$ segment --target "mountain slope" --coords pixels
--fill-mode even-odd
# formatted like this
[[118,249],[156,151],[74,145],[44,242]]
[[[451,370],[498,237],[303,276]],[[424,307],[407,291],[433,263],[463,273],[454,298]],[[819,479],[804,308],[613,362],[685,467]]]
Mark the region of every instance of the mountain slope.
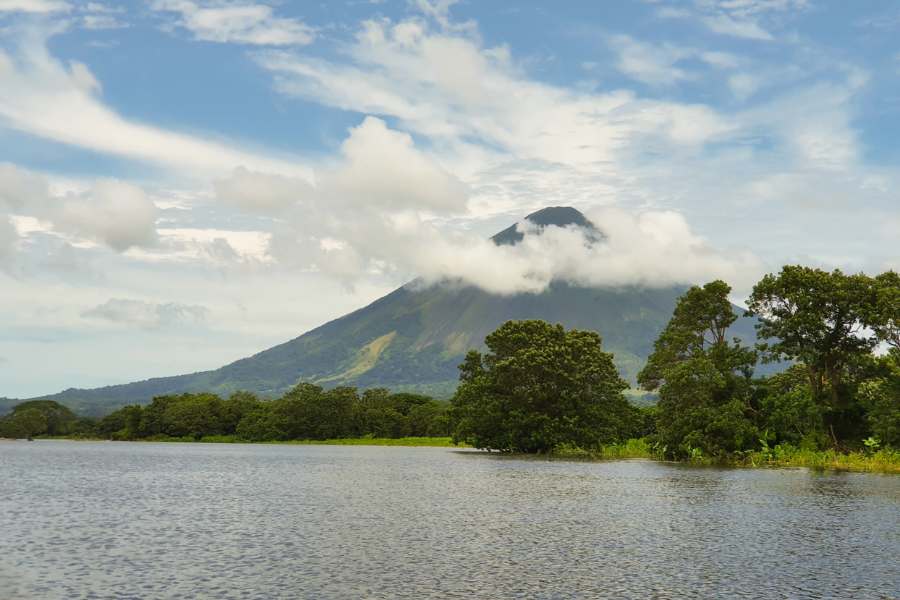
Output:
[[[358,310],[323,325],[289,341],[215,370],[88,390],[72,389],[44,398],[53,399],[85,413],[99,414],[127,403],[146,403],[155,395],[191,391],[211,391],[225,394],[242,388],[266,395],[278,395],[302,380],[329,386],[348,384],[364,387],[380,386],[419,391],[440,396],[450,396],[457,382],[457,366],[468,349],[483,347],[483,338],[506,320],[534,318],[562,324],[568,328],[592,329],[602,334],[605,350],[613,352],[620,371],[632,381],[652,349],[653,342],[672,314],[676,299],[686,288],[584,288],[556,282],[541,294],[493,295],[474,287],[442,285],[426,287],[415,281]],[[584,227],[590,239],[603,240],[603,235],[575,209],[553,206],[526,217],[539,228],[551,225]],[[738,319],[732,333],[752,342],[754,338],[752,319]],[[497,244],[514,244],[522,237],[514,226],[492,237]]]

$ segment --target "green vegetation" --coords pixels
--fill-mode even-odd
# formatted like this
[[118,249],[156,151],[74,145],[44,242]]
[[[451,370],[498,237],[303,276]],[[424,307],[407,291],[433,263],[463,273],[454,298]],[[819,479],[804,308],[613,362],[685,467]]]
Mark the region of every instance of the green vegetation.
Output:
[[118,440],[193,441],[223,442],[250,441],[254,442],[300,440],[310,441],[361,438],[360,443],[378,444],[383,439],[407,440],[406,445],[424,445],[424,438],[447,438],[449,433],[448,403],[410,393],[391,393],[384,389],[372,389],[359,393],[355,388],[341,387],[329,390],[310,384],[300,384],[283,397],[272,401],[261,400],[251,393],[238,392],[225,399],[206,393],[156,397],[147,407],[133,405],[124,407],[96,421],[78,418],[66,408],[53,401],[26,402],[16,407],[10,415],[0,419],[0,436],[17,438],[43,436],[95,437]]
[[[753,288],[747,316],[755,317],[760,341],[753,349],[728,333],[738,318],[728,298],[732,288],[720,280],[691,288],[678,299],[672,317],[659,336],[638,380],[645,392],[659,394],[656,407],[634,408],[624,401],[624,384],[612,368],[611,356],[601,351],[599,336],[538,321],[508,322],[486,339],[489,355],[471,351],[461,366],[460,386],[452,401],[451,419],[454,439],[484,449],[574,458],[638,457],[682,460],[698,464],[793,466],[888,472],[900,472],[900,280],[892,271],[873,278],[788,265],[778,274],[767,275]],[[768,377],[753,377],[760,356],[766,362],[786,362],[788,369]]]
[[[896,448],[900,447],[900,348],[897,341],[900,316],[900,287],[896,273],[889,272],[874,278],[788,265],[780,273],[767,275],[755,286],[748,303],[751,315],[757,316],[760,342],[754,350],[724,336],[730,318],[727,308],[728,285],[720,281],[693,288],[679,300],[671,321],[659,338],[639,380],[647,390],[659,390],[657,426],[650,439],[668,458],[734,462],[738,464],[773,464],[892,470],[881,466],[898,463]],[[784,372],[765,378],[752,378],[756,352],[766,361],[789,361],[793,364]]]
[[29,438],[41,435],[79,437],[89,436],[93,434],[93,420],[80,418],[69,409],[54,401],[40,400],[22,402],[14,407],[11,412],[0,419],[0,438]]
[[[33,401],[20,404],[0,420],[0,437],[93,436],[120,439],[415,445],[467,444],[480,449],[578,459],[649,458],[741,466],[796,466],[863,471],[900,472],[900,276],[891,271],[875,277],[787,265],[777,274],[768,274],[752,289],[745,321],[755,322],[760,342],[749,348],[741,337],[728,337],[740,320],[728,298],[732,289],[722,280],[690,288],[680,297],[637,378],[643,389],[630,392],[597,333],[534,320],[508,321],[485,337],[486,352],[470,350],[460,366],[458,388],[450,403],[413,393],[393,393],[381,387],[362,391],[346,386],[327,389],[303,382],[276,400],[263,400],[249,392],[237,392],[224,399],[208,392],[156,396],[148,406],[128,405],[95,422],[78,417],[54,401]],[[368,347],[372,356],[387,355],[396,335],[381,334]],[[755,373],[759,360],[782,365],[783,371],[763,378]],[[363,352],[349,368],[368,367],[371,356]],[[635,407],[655,398],[656,405]]]
[[218,435],[204,436],[199,439],[191,436],[185,437],[174,437],[162,435],[139,439],[138,441],[180,443],[250,443],[300,445],[330,445],[353,446],[387,446],[410,447],[456,447],[460,445],[452,443],[452,437],[415,437],[411,436],[396,438],[382,438],[367,436],[352,438],[337,438],[321,440],[273,440],[252,442],[235,435]]
[[485,355],[473,350],[469,352],[460,368],[460,386],[452,401],[453,439],[478,447],[510,452],[545,453],[566,444],[590,450],[600,449],[601,445],[627,439],[638,431],[642,420],[639,411],[626,401],[623,391],[629,386],[618,374],[610,354],[602,351],[600,336],[594,332],[564,329],[561,325],[551,325],[542,321],[509,321],[485,338],[490,352]]

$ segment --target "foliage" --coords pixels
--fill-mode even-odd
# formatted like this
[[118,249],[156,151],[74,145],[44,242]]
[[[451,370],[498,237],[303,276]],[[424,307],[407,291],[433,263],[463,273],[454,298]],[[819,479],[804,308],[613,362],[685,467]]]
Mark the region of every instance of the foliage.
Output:
[[720,281],[691,289],[678,302],[671,321],[660,336],[640,380],[648,389],[659,389],[657,429],[653,437],[668,456],[697,460],[732,457],[773,447],[797,448],[801,451],[856,448],[875,443],[896,447],[900,442],[900,369],[896,368],[900,351],[894,347],[886,357],[873,354],[880,343],[893,348],[900,311],[900,289],[896,273],[888,272],[874,278],[786,265],[779,274],[766,275],[754,288],[749,301],[750,314],[758,317],[759,349],[766,361],[789,360],[795,363],[785,371],[759,380],[750,379],[755,357],[750,350],[724,340],[724,328],[733,316],[725,309],[729,287]]
[[563,444],[555,448],[550,454],[551,458],[594,460],[632,459],[639,458],[648,459],[656,456],[652,447],[646,438],[632,438],[619,443],[605,444],[594,450],[588,450],[569,444]]
[[765,442],[774,444],[787,443],[806,449],[814,449],[826,446],[829,440],[826,434],[822,406],[816,402],[811,393],[806,370],[803,365],[793,365],[785,371],[758,382],[756,392],[759,409],[759,420]]
[[46,400],[34,400],[21,403],[13,407],[9,415],[0,418],[0,437],[24,438],[42,435],[56,436],[71,435],[80,435],[90,430],[90,423],[78,417],[68,408],[54,401]]
[[877,276],[874,281],[874,294],[871,307],[868,312],[866,321],[875,333],[878,340],[889,345],[895,350],[900,351],[900,275],[893,271],[888,271]]
[[801,467],[819,470],[828,470],[891,473],[900,473],[900,451],[889,449],[882,449],[872,452],[842,452],[832,449],[819,450],[798,448],[789,444],[785,444],[750,452],[735,457],[732,464],[747,466],[792,467]]
[[672,317],[654,344],[654,351],[649,357],[646,365],[638,375],[638,383],[646,390],[652,391],[658,389],[665,379],[666,371],[681,362],[697,357],[709,349],[727,347],[726,333],[728,328],[737,318],[728,299],[731,288],[724,281],[716,280],[702,287],[694,286],[678,299]]
[[284,441],[289,440],[317,440],[358,437],[367,435],[385,438],[447,436],[449,432],[447,412],[448,404],[423,396],[407,393],[393,394],[383,389],[366,390],[361,396],[355,388],[343,387],[326,390],[313,384],[301,383],[281,398],[266,402],[247,392],[238,392],[223,400],[217,395],[205,393],[155,397],[147,407],[133,405],[124,407],[97,421],[94,431],[97,435],[111,439]]
[[509,321],[485,338],[487,353],[469,352],[460,368],[460,384],[451,404],[415,393],[346,387],[326,388],[303,382],[276,400],[262,400],[247,392],[238,392],[225,399],[213,393],[158,395],[147,406],[127,405],[95,422],[80,417],[52,400],[19,403],[0,423],[0,437],[78,436],[169,441],[300,441],[304,443],[357,443],[419,445],[471,444],[475,447],[570,458],[671,457],[698,463],[799,466],[896,472],[900,463],[900,339],[900,277],[892,271],[873,277],[787,265],[779,273],[765,276],[755,287],[748,303],[751,314],[759,317],[760,351],[766,361],[792,361],[786,370],[765,378],[752,379],[758,353],[726,335],[738,318],[728,298],[730,287],[721,280],[690,288],[677,302],[670,321],[659,335],[647,364],[637,376],[645,391],[630,393],[636,399],[659,398],[656,406],[634,407],[624,397],[625,385],[597,334],[538,321]]
[[757,355],[736,339],[729,343],[726,337],[727,328],[737,319],[727,298],[732,288],[722,281],[714,281],[702,287],[693,287],[678,300],[672,318],[654,345],[654,351],[637,379],[648,389],[659,389],[656,439],[666,455],[683,458],[701,454],[717,456],[741,450],[758,439],[758,431],[752,419],[752,395],[751,374]]
[[778,275],[768,274],[754,287],[748,305],[751,312],[761,318],[757,327],[760,338],[769,340],[758,344],[766,360],[788,359],[801,362],[806,367],[811,391],[817,401],[828,393],[833,410],[846,406],[847,392],[844,386],[845,370],[857,359],[870,353],[877,343],[876,338],[860,335],[871,312],[871,279],[863,275],[846,275],[839,270],[829,272],[808,267],[784,266]]
[[880,375],[862,383],[859,388],[860,403],[866,408],[866,416],[871,433],[876,438],[882,443],[900,449],[900,349],[893,349],[889,355],[881,358],[879,362],[883,368]]
[[617,373],[610,354],[602,351],[600,336],[594,332],[570,330],[538,320],[508,321],[487,337],[485,342],[490,352],[485,355],[471,350],[460,368],[460,386],[452,401],[453,438],[480,448],[529,453],[549,451],[563,444],[570,444],[589,449],[598,448],[601,444],[627,438],[638,425],[640,418],[637,410],[629,405],[622,392],[628,386]]

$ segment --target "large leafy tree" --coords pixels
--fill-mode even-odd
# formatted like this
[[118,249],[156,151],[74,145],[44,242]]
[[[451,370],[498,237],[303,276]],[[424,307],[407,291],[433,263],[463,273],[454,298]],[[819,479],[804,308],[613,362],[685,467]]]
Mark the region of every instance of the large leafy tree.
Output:
[[637,412],[622,395],[628,384],[618,375],[610,353],[603,352],[599,334],[590,331],[570,330],[538,320],[508,321],[485,338],[488,353],[469,352],[460,368],[460,385],[452,402],[453,436],[456,441],[465,441],[477,447],[520,452],[546,452],[564,443],[589,448],[628,436],[638,421]]
[[758,435],[753,419],[751,375],[757,358],[754,351],[741,345],[738,339],[728,342],[727,329],[737,318],[728,297],[731,289],[724,281],[716,280],[701,287],[693,286],[678,300],[671,319],[657,340],[646,367],[639,373],[638,380],[646,390],[659,390],[657,437],[669,455],[686,456],[695,454],[720,455],[744,449],[756,442]]
[[888,271],[876,277],[874,281],[874,289],[871,307],[866,322],[874,331],[878,340],[889,345],[896,350],[900,350],[900,275],[894,271]]
[[727,294],[732,290],[728,284],[720,280],[716,280],[701,287],[693,286],[678,300],[672,316],[666,327],[654,344],[654,350],[645,366],[638,375],[638,382],[643,388],[651,391],[659,388],[665,378],[665,373],[678,363],[692,359],[713,348],[723,359],[727,358],[722,351],[728,349],[727,330],[737,318]]
[[874,376],[866,379],[859,386],[859,395],[860,401],[866,410],[866,417],[871,433],[882,443],[900,449],[900,349],[894,348],[887,354],[878,358],[876,362],[878,369]]
[[758,344],[767,361],[785,360],[798,361],[805,366],[812,394],[818,400],[829,397],[833,409],[846,403],[847,395],[842,393],[845,372],[853,363],[870,354],[877,342],[875,338],[863,335],[867,318],[871,318],[872,294],[872,279],[864,275],[847,275],[838,270],[830,272],[808,267],[788,265],[782,268],[781,273],[766,275],[754,288],[748,304],[750,311],[761,319],[757,326],[759,338],[767,341]]

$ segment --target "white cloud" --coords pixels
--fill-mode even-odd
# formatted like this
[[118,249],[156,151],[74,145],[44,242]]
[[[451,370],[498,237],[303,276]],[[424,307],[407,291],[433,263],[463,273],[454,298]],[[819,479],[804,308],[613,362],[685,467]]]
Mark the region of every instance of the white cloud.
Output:
[[16,228],[7,216],[0,214],[0,270],[10,263],[15,253],[15,248],[19,237]]
[[[389,129],[381,120],[370,117],[352,131],[342,146],[342,161],[316,173],[316,186],[283,178],[270,181],[257,174],[242,172],[217,184],[217,191],[232,203],[257,211],[268,206],[283,220],[270,239],[267,254],[280,265],[325,273],[351,285],[373,271],[405,279],[417,276],[428,282],[457,281],[502,294],[540,291],[557,278],[585,285],[638,284],[656,286],[720,277],[734,278],[759,271],[751,256],[729,258],[714,251],[690,229],[682,216],[670,211],[646,211],[630,218],[621,210],[608,209],[595,212],[595,221],[609,237],[607,243],[590,245],[579,231],[551,227],[540,234],[531,231],[518,246],[496,246],[483,235],[442,228],[429,214],[464,215],[467,201],[465,188],[417,149],[409,137]],[[276,193],[259,196],[247,178]]]
[[390,115],[400,120],[400,125],[456,152],[470,152],[471,139],[478,139],[487,159],[508,161],[510,154],[518,159],[569,165],[594,174],[608,169],[618,156],[638,147],[638,142],[650,139],[662,145],[687,146],[701,144],[727,134],[733,127],[708,107],[636,98],[632,92],[586,93],[529,80],[509,61],[509,53],[481,47],[476,39],[431,32],[419,22],[388,23],[371,21],[364,23],[354,42],[342,50],[350,59],[350,64],[332,63],[297,54],[270,52],[258,54],[259,63],[274,74],[277,89],[282,93],[365,114]]
[[340,149],[345,163],[337,170],[324,173],[319,187],[330,196],[353,204],[388,210],[409,209],[437,212],[465,212],[466,191],[459,181],[440,167],[434,160],[425,156],[415,149],[412,139],[408,134],[388,129],[383,120],[368,116],[360,125],[353,129]]
[[213,184],[216,197],[221,201],[239,208],[265,214],[276,214],[297,203],[299,199],[308,195],[312,189],[311,184],[301,179],[251,171],[239,166],[227,177],[215,180]]
[[730,53],[717,51],[706,51],[701,53],[700,54],[700,59],[710,65],[718,68],[727,69],[736,68],[742,61],[736,56]]
[[154,329],[179,326],[204,324],[210,311],[206,307],[198,305],[190,305],[172,302],[164,303],[150,302],[132,299],[114,298],[81,313],[83,317],[93,319],[102,320],[124,326],[135,326],[146,329]]
[[98,96],[100,85],[86,65],[74,61],[68,68],[49,54],[42,34],[32,31],[19,38],[18,53],[14,56],[0,52],[0,125],[54,141],[163,166],[174,171],[193,177],[227,172],[239,166],[278,173],[304,176],[309,172],[297,162],[242,150],[234,145],[167,130],[128,120],[105,105]]
[[725,14],[703,17],[701,20],[709,29],[715,33],[753,40],[766,41],[770,41],[774,39],[771,33],[762,28],[759,24],[754,21],[737,19]]
[[130,184],[113,180],[101,180],[94,182],[90,189],[81,193],[52,194],[46,180],[41,176],[8,164],[0,164],[0,216],[6,213],[33,217],[36,221],[49,224],[47,230],[79,239],[103,243],[117,251],[123,251],[133,246],[152,246],[156,240],[155,225],[157,210],[151,199],[139,188]]
[[315,31],[300,20],[275,17],[271,7],[263,4],[237,3],[230,4],[212,3],[199,3],[186,0],[157,0],[152,3],[152,8],[157,11],[178,13],[179,19],[177,25],[192,32],[196,40],[226,43],[237,43],[267,46],[280,46],[303,45],[311,43],[315,37]]
[[659,18],[697,20],[713,33],[756,41],[772,41],[776,39],[772,32],[761,24],[761,20],[772,26],[779,27],[784,18],[797,14],[807,8],[809,4],[808,0],[695,0],[692,7],[681,2],[660,6],[656,13]]
[[755,93],[760,86],[760,81],[758,77],[748,73],[737,73],[728,78],[728,84],[729,88],[734,96],[739,100],[744,101]]
[[[855,97],[866,85],[866,74],[843,66],[818,72],[801,81],[785,75],[764,102],[729,114],[704,106],[642,98],[625,90],[589,93],[530,80],[508,53],[481,46],[478,38],[431,31],[424,22],[365,22],[352,44],[338,48],[349,60],[344,62],[326,62],[299,54],[269,53],[258,54],[259,62],[275,75],[276,87],[285,94],[364,114],[386,115],[424,140],[422,148],[468,186],[470,216],[516,211],[562,203],[582,208],[612,203],[636,208],[641,214],[675,207],[699,226],[710,246],[724,243],[728,255],[705,250],[690,258],[685,250],[681,260],[702,265],[706,273],[725,273],[728,265],[754,264],[745,249],[757,246],[768,258],[786,250],[773,242],[764,248],[742,222],[758,220],[775,232],[781,224],[806,219],[811,206],[829,206],[835,189],[851,195],[864,195],[869,206],[883,206],[889,199],[878,191],[861,189],[874,173],[863,164],[859,135],[853,126]],[[271,252],[278,259],[326,269],[325,257],[343,270],[437,276],[453,271],[449,262],[471,265],[469,280],[502,287],[474,237],[456,244],[441,236],[439,223],[402,215],[357,225],[339,215],[343,229],[312,219],[321,236],[341,240],[341,245],[322,249],[322,240],[303,228],[304,219],[291,217],[283,231],[274,231]],[[751,99],[767,74],[736,57],[682,48],[691,58],[724,69],[742,66],[749,78],[724,78],[735,96]],[[799,175],[790,188],[774,185],[766,193],[751,184],[775,172]],[[765,18],[759,8],[730,3],[721,6],[736,17]],[[418,248],[415,257],[399,258],[400,248]],[[446,74],[456,58],[460,67],[452,80]],[[852,215],[861,222],[873,218],[871,211]],[[680,278],[692,275],[661,262]],[[652,271],[645,263],[633,278]],[[342,203],[337,196],[323,211]],[[409,232],[421,227],[422,237]],[[366,240],[381,240],[370,248]]]
[[267,262],[269,258],[266,253],[271,234],[262,231],[226,230],[213,228],[161,227],[157,230],[160,242],[156,246],[147,248],[131,248],[127,253],[128,257],[152,263],[161,263],[210,264],[218,266],[232,266],[238,263],[250,263],[259,264]]
[[115,7],[105,4],[97,2],[89,2],[80,8],[80,26],[86,29],[93,30],[122,29],[128,27],[128,23],[122,20],[121,16],[126,11],[121,7]]
[[680,81],[693,78],[690,74],[674,65],[680,61],[693,55],[693,50],[668,44],[656,45],[639,41],[627,35],[618,35],[610,37],[609,44],[618,54],[617,69],[623,73],[636,80],[651,86],[660,85],[672,85]]
[[340,163],[317,170],[315,186],[300,180],[237,169],[229,178],[215,182],[216,197],[220,200],[249,210],[277,214],[292,206],[302,209],[317,209],[332,213],[348,209],[368,212],[414,210],[430,213],[466,212],[466,190],[460,181],[445,171],[432,159],[417,150],[408,134],[389,129],[382,120],[368,116],[361,124],[350,130],[350,134],[341,146]]
[[55,0],[0,0],[0,13],[5,12],[19,12],[41,14],[70,11],[71,5],[66,2]]
[[154,204],[140,188],[123,182],[111,180],[102,180],[95,183],[89,195],[64,198],[58,205],[51,208],[50,218],[57,230],[73,234],[77,236],[103,242],[115,250],[123,251],[133,246],[150,246],[156,242],[156,222],[157,210]]

